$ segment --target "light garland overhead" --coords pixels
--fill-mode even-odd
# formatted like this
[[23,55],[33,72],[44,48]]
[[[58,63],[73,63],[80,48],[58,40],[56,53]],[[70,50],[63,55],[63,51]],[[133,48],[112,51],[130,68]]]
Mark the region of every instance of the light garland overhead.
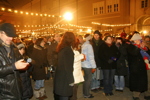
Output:
[[[24,28],[27,28],[27,27],[33,27],[36,28],[36,27],[41,27],[39,29],[32,29],[32,31],[42,31],[43,30],[55,28],[54,29],[63,29],[63,30],[68,30],[68,29],[71,30],[71,27],[86,28],[86,29],[92,29],[92,27],[86,27],[86,26],[78,26],[78,25],[73,25],[73,24],[58,24],[58,25],[51,25],[51,24],[46,24],[46,25],[23,25],[24,26]],[[31,31],[31,30],[21,30],[21,29],[16,29],[16,31]],[[14,27],[19,28],[21,25],[14,25]],[[62,28],[66,26],[69,26],[68,28]],[[70,27],[70,26],[72,26]]]
[[55,15],[45,14],[47,13],[42,14],[44,13],[39,13],[27,12],[19,10],[15,10],[8,8],[0,7],[0,11],[7,12],[15,13],[16,14],[21,14],[21,15],[25,14],[26,15],[37,16],[44,17],[42,16],[47,17],[63,17],[61,16]]
[[132,24],[105,24],[94,22],[92,22],[92,24],[105,26],[109,26],[113,27],[120,26],[130,26]]
[[69,26],[81,28],[86,28],[91,29],[92,27],[81,26],[72,24],[56,24],[58,25],[47,24],[43,25],[45,24],[41,25],[22,25],[24,26],[18,25],[14,25],[14,27],[48,27],[49,26],[54,27],[58,27]]

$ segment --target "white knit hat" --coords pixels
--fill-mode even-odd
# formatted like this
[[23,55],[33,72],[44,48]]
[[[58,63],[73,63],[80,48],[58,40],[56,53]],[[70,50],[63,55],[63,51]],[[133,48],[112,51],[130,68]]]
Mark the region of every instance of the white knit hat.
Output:
[[143,38],[139,35],[141,34],[134,34],[130,40],[132,41],[137,40],[141,40]]
[[17,46],[18,49],[25,48],[25,45],[21,43],[18,45]]

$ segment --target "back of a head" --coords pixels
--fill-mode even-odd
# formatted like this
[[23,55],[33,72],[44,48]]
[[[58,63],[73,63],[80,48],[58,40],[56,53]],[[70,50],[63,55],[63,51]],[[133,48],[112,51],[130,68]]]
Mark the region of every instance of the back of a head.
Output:
[[40,45],[43,40],[43,38],[38,38],[35,43],[36,45],[40,46]]
[[64,34],[60,43],[57,48],[57,52],[58,52],[63,48],[67,46],[71,46],[74,47],[76,39],[74,33],[72,32],[68,32],[64,33]]

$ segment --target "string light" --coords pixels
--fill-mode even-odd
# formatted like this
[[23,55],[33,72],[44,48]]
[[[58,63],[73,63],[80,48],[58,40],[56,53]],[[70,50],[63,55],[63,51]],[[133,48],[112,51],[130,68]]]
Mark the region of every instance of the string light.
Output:
[[[32,15],[33,17],[33,15],[38,16],[39,14],[42,18],[42,16],[49,17],[60,17],[62,16],[52,15],[52,16],[48,14],[44,13],[46,14],[33,13],[34,12],[29,13],[31,12],[26,12],[17,10],[13,10],[9,8],[0,7],[0,10],[3,11],[8,11],[9,12],[16,13],[20,12],[20,14]],[[7,9],[8,10],[6,10],[6,9]]]
[[92,24],[105,26],[109,26],[113,27],[120,26],[130,26],[132,24],[103,24],[95,22],[92,22]]

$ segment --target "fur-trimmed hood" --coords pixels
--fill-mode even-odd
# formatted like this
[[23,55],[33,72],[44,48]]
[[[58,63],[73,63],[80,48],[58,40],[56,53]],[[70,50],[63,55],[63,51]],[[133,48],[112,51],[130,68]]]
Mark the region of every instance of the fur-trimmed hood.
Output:
[[34,48],[39,50],[46,49],[46,47],[42,47],[37,45],[34,45]]

